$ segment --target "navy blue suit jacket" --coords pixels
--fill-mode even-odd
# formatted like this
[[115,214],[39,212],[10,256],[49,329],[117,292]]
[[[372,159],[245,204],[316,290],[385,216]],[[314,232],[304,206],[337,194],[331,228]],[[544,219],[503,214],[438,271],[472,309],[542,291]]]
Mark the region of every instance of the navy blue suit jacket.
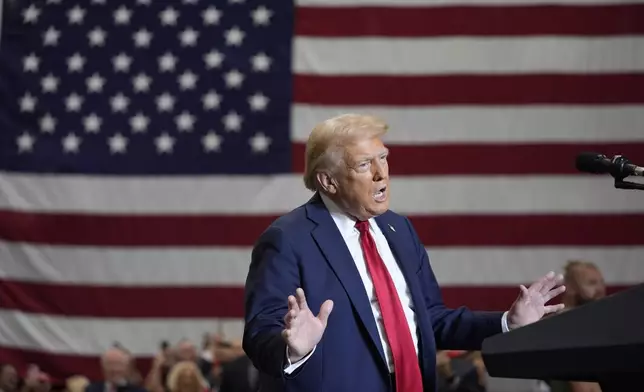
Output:
[[[309,202],[279,218],[261,235],[252,252],[252,259],[245,287],[245,327],[243,341],[244,350],[260,372],[261,391],[352,392],[358,391],[381,392],[394,391],[386,363],[375,320],[364,286],[351,255],[334,221],[319,195],[315,194]],[[439,286],[431,269],[426,251],[408,219],[390,211],[375,219],[386,237],[405,278],[414,304],[419,342],[419,362],[423,378],[424,392],[434,392],[436,388],[436,349],[479,350],[484,338],[501,332],[502,312],[473,312],[465,308],[447,309],[443,303]],[[325,332],[314,353],[303,365],[290,375],[284,374],[286,345],[281,336],[288,307],[287,297],[294,294],[297,287],[303,287],[310,308],[316,315],[325,300],[330,299],[335,303]]]

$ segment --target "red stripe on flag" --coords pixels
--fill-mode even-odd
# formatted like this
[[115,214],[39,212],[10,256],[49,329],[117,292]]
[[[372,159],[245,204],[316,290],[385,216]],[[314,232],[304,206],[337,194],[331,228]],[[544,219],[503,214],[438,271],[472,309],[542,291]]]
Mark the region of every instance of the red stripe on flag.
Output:
[[326,76],[297,74],[294,78],[294,102],[303,104],[339,106],[348,105],[384,105],[395,106],[418,105],[516,105],[539,104],[613,104],[644,103],[644,74],[633,73],[629,74],[528,74],[502,75],[383,76]]
[[[244,291],[242,287],[222,288],[218,287],[202,288],[194,287],[178,288],[174,287],[160,288],[135,289],[120,287],[100,287],[36,284],[23,282],[5,282],[0,282],[0,293],[3,299],[0,308],[36,314],[56,315],[68,317],[121,318],[244,318]],[[450,307],[466,306],[478,310],[507,310],[519,293],[518,284],[531,282],[518,282],[516,286],[443,286],[442,291],[445,304]],[[203,305],[204,297],[212,300],[208,307]]]
[[[387,145],[391,152],[390,159],[390,174],[395,175],[500,175],[579,174],[574,163],[576,155],[584,151],[592,151],[611,156],[620,154],[627,157],[633,162],[644,162],[644,142],[632,143],[553,143],[515,144],[517,143],[499,144],[495,143],[463,144]],[[305,143],[295,143],[292,147],[293,171],[299,173],[304,172],[305,162]]]
[[[197,286],[175,287],[168,286],[160,287],[130,287],[53,284],[0,280],[0,308],[20,310],[31,313],[50,314],[65,316],[134,318],[242,318],[244,314],[244,288],[219,286],[207,287]],[[208,299],[209,305],[204,307],[204,299]]]
[[[8,241],[60,245],[125,246],[251,246],[277,216],[174,216],[106,215],[48,214],[0,211],[0,238]],[[597,246],[644,245],[644,214],[526,215],[450,215],[410,216],[421,240],[427,246],[478,246],[593,245]]]
[[644,4],[620,4],[618,5],[559,6],[553,5],[515,6],[488,6],[400,7],[298,7],[296,17],[296,36],[333,37],[377,36],[398,37],[446,36],[507,36],[530,35],[568,35],[583,36],[636,34],[644,32]]

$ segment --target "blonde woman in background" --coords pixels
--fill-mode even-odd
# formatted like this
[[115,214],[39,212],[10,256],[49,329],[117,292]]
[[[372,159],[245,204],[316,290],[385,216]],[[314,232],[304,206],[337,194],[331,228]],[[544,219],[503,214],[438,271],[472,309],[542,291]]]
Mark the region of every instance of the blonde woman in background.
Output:
[[67,378],[65,383],[66,387],[65,388],[66,392],[84,392],[86,388],[90,383],[89,379],[82,375],[75,375]]
[[206,392],[210,390],[209,386],[196,364],[192,361],[182,361],[175,364],[168,375],[167,382],[167,389],[171,392]]

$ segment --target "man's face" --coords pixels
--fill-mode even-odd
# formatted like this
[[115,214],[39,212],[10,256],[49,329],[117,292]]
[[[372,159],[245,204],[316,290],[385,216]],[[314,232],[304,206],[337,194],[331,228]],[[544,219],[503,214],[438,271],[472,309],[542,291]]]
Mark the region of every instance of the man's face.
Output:
[[575,305],[578,306],[603,298],[606,293],[605,283],[602,275],[600,271],[591,267],[583,266],[576,268],[574,275],[575,278],[573,288],[574,293]]
[[18,381],[18,377],[16,369],[10,365],[6,365],[1,369],[0,376],[0,389],[7,391],[14,391],[17,387]]
[[178,360],[183,361],[193,361],[197,359],[197,352],[196,348],[192,343],[188,342],[181,342],[177,348],[177,356]]
[[338,187],[335,196],[337,202],[350,214],[358,219],[365,220],[382,214],[389,209],[389,197],[390,193],[388,167],[388,151],[379,138],[362,139],[345,146],[344,161],[335,177],[338,183]]
[[125,356],[121,356],[113,355],[105,358],[104,367],[104,373],[106,381],[111,382],[115,384],[122,384],[126,380],[128,372],[128,358]]

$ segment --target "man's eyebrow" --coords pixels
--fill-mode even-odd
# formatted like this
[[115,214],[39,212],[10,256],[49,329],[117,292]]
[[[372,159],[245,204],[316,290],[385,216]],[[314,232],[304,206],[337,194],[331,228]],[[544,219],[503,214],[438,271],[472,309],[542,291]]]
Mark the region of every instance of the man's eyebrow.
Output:
[[358,155],[355,157],[355,161],[359,162],[361,161],[370,160],[383,155],[388,155],[389,153],[389,149],[385,149],[376,154],[368,155],[366,154],[362,155]]

